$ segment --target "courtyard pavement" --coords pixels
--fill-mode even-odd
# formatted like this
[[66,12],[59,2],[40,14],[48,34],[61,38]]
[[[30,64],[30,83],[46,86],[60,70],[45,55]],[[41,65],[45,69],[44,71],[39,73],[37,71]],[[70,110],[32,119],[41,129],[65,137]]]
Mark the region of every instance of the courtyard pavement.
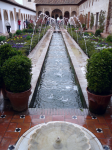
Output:
[[[105,150],[109,150],[108,149],[112,150],[112,100],[110,103],[105,114],[100,116],[90,113],[88,109],[50,109],[32,108],[28,108],[28,110],[21,112],[17,112],[13,110],[9,100],[4,100],[3,97],[1,90],[0,91],[0,150],[13,150],[15,145],[20,137],[29,129],[34,126],[42,123],[46,123],[50,121],[64,121],[74,123],[84,127],[93,133],[99,140],[104,147]],[[76,70],[75,72],[80,74],[80,77],[78,74],[77,77],[78,81],[80,85],[80,88],[82,88],[82,93],[88,106],[86,90],[85,87],[87,86],[87,82],[85,78],[85,68],[87,57],[81,50],[78,46],[68,34],[65,29],[64,31],[63,29],[62,34],[65,42],[68,49],[68,52],[71,56],[70,55],[71,59],[73,65]],[[39,77],[39,69],[40,71],[42,66],[41,66],[43,61],[47,51],[45,50],[48,48],[50,40],[52,36],[52,30],[48,32],[47,32],[43,39],[42,39],[39,43],[28,57],[31,58],[33,65],[33,74],[35,78],[34,81],[32,78],[32,92],[34,92],[34,86],[36,86],[36,82]],[[36,69],[38,69],[38,75],[36,75]],[[32,95],[31,94],[30,100],[32,99]],[[38,65],[40,65],[40,68],[38,68]],[[42,60],[42,62],[38,61]],[[38,49],[41,48],[43,49]]]

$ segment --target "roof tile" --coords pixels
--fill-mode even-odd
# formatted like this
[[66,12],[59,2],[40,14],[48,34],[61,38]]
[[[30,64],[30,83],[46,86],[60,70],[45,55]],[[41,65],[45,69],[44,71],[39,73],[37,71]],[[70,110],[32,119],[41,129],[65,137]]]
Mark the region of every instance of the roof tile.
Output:
[[38,4],[50,4],[54,5],[59,4],[77,4],[82,1],[84,0],[35,0],[35,3]]

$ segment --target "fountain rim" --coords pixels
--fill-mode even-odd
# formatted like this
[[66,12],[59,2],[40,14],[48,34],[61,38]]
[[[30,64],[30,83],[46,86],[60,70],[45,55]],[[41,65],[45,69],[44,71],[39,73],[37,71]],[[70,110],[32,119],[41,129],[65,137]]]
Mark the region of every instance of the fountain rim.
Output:
[[[87,129],[77,124],[71,123],[72,122],[58,121],[51,121],[49,122],[46,124],[50,123],[66,123],[71,125],[75,125],[74,126],[79,128],[83,130],[85,133],[89,134],[90,137],[87,136],[89,135],[85,135],[89,138],[89,140],[93,141],[91,140],[95,140],[96,143],[98,148],[97,150],[103,150],[103,148],[100,142],[94,134]],[[31,133],[33,130],[33,133],[39,128],[43,126],[43,125],[47,125],[45,124],[47,123],[43,123],[38,125],[37,125],[31,128],[24,133],[20,138],[16,144],[15,149],[16,150],[23,150],[19,148],[21,147],[20,146],[25,137],[29,134],[33,135]],[[27,144],[29,140],[29,138],[25,138],[27,139]],[[26,149],[26,146],[24,150],[28,150],[28,147]],[[28,144],[26,145],[28,146]]]

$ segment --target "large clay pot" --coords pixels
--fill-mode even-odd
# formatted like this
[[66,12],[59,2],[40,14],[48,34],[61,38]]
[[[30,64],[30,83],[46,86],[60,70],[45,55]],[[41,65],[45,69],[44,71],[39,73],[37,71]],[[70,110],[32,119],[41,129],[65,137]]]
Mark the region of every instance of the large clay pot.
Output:
[[6,91],[7,93],[7,95],[11,102],[13,109],[17,111],[23,111],[27,109],[28,107],[28,103],[29,97],[31,93],[31,87],[30,89],[24,92],[18,93],[11,93],[13,92]]
[[96,95],[92,93],[90,93],[86,88],[87,91],[89,104],[89,108],[90,112],[94,113],[95,114],[99,114],[100,115],[105,113],[108,105],[110,101],[112,94],[110,95],[106,95],[104,96],[100,95]]

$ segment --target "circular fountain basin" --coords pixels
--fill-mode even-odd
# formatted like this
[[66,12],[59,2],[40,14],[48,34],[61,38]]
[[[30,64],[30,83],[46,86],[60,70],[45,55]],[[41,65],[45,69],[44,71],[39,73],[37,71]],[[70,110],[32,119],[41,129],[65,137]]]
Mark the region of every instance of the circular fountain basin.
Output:
[[102,146],[98,139],[96,138],[94,134],[93,134],[88,130],[83,127],[72,123],[64,122],[56,121],[58,122],[50,122],[46,124],[42,124],[35,126],[27,131],[23,135],[19,140],[16,145],[16,146],[15,150],[59,150],[57,149],[64,150],[103,150]]

